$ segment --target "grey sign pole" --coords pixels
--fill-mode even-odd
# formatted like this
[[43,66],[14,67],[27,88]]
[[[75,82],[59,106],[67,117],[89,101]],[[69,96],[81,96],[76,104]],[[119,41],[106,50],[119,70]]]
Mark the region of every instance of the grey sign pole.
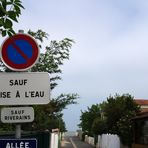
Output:
[[18,139],[22,138],[21,137],[21,124],[16,124],[16,125],[15,138]]
[[[16,124],[15,129],[15,137],[16,139],[20,139],[21,137],[21,124]],[[24,33],[24,30],[20,30],[17,32],[21,33]]]

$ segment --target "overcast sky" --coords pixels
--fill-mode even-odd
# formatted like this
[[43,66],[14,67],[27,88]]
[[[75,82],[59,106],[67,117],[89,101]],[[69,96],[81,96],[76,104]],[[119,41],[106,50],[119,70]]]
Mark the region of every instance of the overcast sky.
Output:
[[62,81],[60,81],[58,86],[52,93],[53,96],[57,96],[61,93],[78,93],[80,97],[77,105],[70,105],[67,110],[64,111],[64,118],[66,122],[68,130],[76,130],[80,115],[80,110],[86,110],[87,106],[91,106],[93,104],[100,103],[110,95],[115,95],[115,93],[122,94],[128,93],[139,99],[148,99],[148,0],[44,0],[40,1],[32,0],[23,0],[23,4],[25,8],[22,12],[22,14],[19,20],[19,24],[15,24],[16,30],[21,29],[28,30],[30,29],[34,31],[41,29],[49,33],[50,35],[49,40],[60,40],[66,37],[73,39],[76,42],[73,46],[70,53],[70,60],[65,62],[63,68]]

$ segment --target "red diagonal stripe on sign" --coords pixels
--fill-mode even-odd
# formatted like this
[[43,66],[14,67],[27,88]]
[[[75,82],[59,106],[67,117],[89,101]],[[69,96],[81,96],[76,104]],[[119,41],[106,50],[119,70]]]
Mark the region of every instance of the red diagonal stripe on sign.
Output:
[[14,41],[11,42],[12,45],[17,51],[26,61],[29,60],[28,58],[22,50],[18,47]]

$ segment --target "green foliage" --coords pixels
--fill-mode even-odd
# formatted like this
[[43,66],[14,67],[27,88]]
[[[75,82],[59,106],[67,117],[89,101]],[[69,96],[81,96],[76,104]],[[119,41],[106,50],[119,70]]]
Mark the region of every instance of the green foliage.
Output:
[[4,124],[0,122],[0,131],[11,131],[15,130],[15,125],[11,124]]
[[80,122],[81,121],[79,125],[79,127],[81,127],[83,132],[87,132],[89,134],[93,135],[94,133],[92,130],[92,126],[94,121],[98,118],[101,118],[100,106],[98,104],[94,105],[93,105],[89,108],[88,106],[87,111],[82,112],[81,110]]
[[114,96],[110,96],[107,100],[104,106],[104,114],[106,118],[108,128],[108,132],[119,135],[121,140],[124,145],[128,145],[130,146],[132,142],[132,127],[131,118],[133,118],[140,110],[139,106],[133,101],[133,97],[132,96],[128,94],[124,94],[121,96],[117,94]]
[[113,98],[113,96],[111,96],[108,98],[107,99],[106,105],[104,107],[104,114],[107,118],[108,130],[112,131],[112,127],[123,117],[128,115],[132,113],[135,114],[139,111],[139,108],[135,102],[134,104],[133,98],[132,96],[128,94],[124,94],[121,96],[116,94]]
[[98,116],[94,116],[97,115],[97,110],[95,115],[92,113],[92,108],[94,108],[93,104],[90,110],[90,108],[88,108],[88,111],[82,112],[82,114],[80,118],[81,121],[80,126],[84,132],[87,131],[90,133],[95,134],[110,133],[119,135],[120,138],[123,144],[126,145],[130,146],[132,142],[132,125],[133,127],[131,120],[140,110],[139,106],[133,101],[133,97],[131,95],[127,94],[120,95],[116,94],[115,96],[109,96],[107,99],[107,101],[105,101],[101,104],[96,106],[99,106],[98,111]]
[[21,1],[19,0],[1,0],[0,3],[0,32],[3,37],[7,35],[11,36],[11,34],[12,36],[15,32],[13,28],[13,22],[18,22],[18,19],[21,13],[21,8],[23,8],[24,10],[24,8]]
[[[72,46],[72,43],[74,43],[74,41],[70,39],[66,38],[60,41],[57,41],[53,40],[49,42],[49,45],[45,46],[45,53],[41,53],[40,56],[38,63],[30,70],[33,72],[37,72],[35,71],[42,72],[48,72],[50,75],[51,89],[52,89],[56,86],[57,86],[56,80],[60,80],[61,78],[58,74],[62,72],[60,66],[63,65],[64,60],[69,59],[69,50]],[[33,36],[37,41],[38,39],[41,43],[45,40],[43,39],[48,39],[48,35],[47,33],[42,31],[43,30],[38,30],[37,32],[29,31],[28,33]],[[41,44],[40,47],[41,48],[42,48]]]
[[118,130],[114,131],[119,135],[121,140],[124,145],[129,145],[129,147],[132,143],[132,139],[133,141],[132,136],[132,125],[133,127],[131,119],[135,116],[135,113],[132,113],[128,112],[130,113],[126,115],[120,118],[120,119],[116,124],[115,128]]
[[62,94],[56,98],[51,100],[49,104],[46,105],[34,106],[35,114],[35,120],[31,123],[30,123],[26,126],[27,125],[23,126],[24,131],[25,130],[47,130],[47,128],[50,132],[52,130],[50,129],[59,128],[61,129],[59,130],[63,132],[67,130],[66,129],[65,124],[62,118],[63,114],[60,112],[67,106],[71,104],[75,104],[77,103],[76,100],[78,97],[78,95],[76,94]]
[[92,126],[92,131],[95,135],[99,135],[107,133],[107,127],[106,120],[105,120],[100,117],[99,117],[95,119],[94,120]]
[[49,113],[52,114],[56,112],[57,113],[61,112],[64,108],[65,110],[67,106],[71,104],[77,104],[76,99],[79,98],[78,94],[62,94],[60,95],[56,98],[51,100],[50,104],[48,105],[50,105],[48,109],[49,109]]

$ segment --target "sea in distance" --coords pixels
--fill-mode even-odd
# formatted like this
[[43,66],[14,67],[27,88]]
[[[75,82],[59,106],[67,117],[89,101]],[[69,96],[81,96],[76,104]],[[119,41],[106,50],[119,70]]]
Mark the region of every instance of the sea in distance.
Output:
[[74,131],[68,131],[63,134],[66,136],[76,136],[76,133],[78,132]]

